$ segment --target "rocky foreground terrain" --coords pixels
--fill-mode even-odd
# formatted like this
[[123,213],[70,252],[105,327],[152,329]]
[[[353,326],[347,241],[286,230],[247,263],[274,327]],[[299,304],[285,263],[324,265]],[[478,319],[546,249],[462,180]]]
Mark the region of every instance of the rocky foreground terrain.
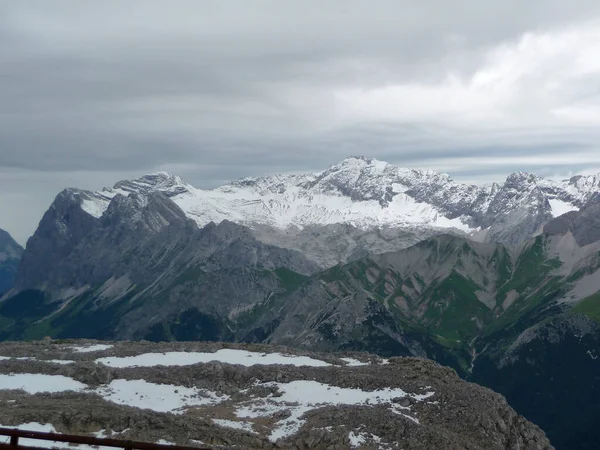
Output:
[[366,354],[320,354],[270,346],[191,342],[167,343],[131,342],[103,342],[83,340],[47,340],[34,342],[0,342],[0,425],[4,426],[169,443],[208,448],[379,449],[553,449],[541,430],[514,411],[501,396],[488,389],[461,380],[454,371],[427,360],[415,358],[381,358]]

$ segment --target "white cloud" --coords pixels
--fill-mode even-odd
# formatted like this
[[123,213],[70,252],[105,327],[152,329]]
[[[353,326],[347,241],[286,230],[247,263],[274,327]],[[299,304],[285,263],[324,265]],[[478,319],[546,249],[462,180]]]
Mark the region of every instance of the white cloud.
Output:
[[558,31],[525,33],[518,40],[497,45],[484,54],[478,68],[467,76],[462,76],[457,73],[448,73],[438,83],[402,82],[367,89],[341,88],[335,92],[336,110],[339,117],[349,122],[364,121],[436,121],[462,127],[483,123],[499,127],[525,125],[583,124],[590,125],[600,124],[600,97],[594,91],[596,77],[600,76],[600,22],[591,22]]

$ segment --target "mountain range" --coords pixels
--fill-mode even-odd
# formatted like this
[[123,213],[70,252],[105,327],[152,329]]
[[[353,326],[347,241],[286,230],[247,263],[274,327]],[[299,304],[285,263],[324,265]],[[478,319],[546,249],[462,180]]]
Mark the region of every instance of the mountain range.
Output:
[[243,179],[213,190],[198,190],[172,174],[156,173],[95,192],[69,188],[59,193],[26,246],[12,288],[0,301],[0,339],[71,338],[228,341],[279,344],[319,351],[369,351],[385,356],[422,356],[453,368],[463,377],[504,393],[512,407],[544,429],[557,449],[593,449],[600,436],[594,424],[600,419],[600,176],[576,177],[561,182],[523,173],[510,174],[504,184],[481,187],[459,184],[443,173],[401,168],[372,159],[352,157],[320,173]]

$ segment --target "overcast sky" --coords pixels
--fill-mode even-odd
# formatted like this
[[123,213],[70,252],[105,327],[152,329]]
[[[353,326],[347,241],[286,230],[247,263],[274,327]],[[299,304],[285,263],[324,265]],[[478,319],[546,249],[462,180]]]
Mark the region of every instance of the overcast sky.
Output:
[[158,170],[175,172],[197,187],[210,187],[244,176],[323,169],[349,155],[363,155],[410,167],[432,168],[450,173],[455,179],[476,183],[500,181],[513,171],[523,170],[554,177],[600,172],[600,3],[596,0],[453,0],[348,0],[196,1],[0,0],[0,224],[23,245],[56,194],[66,186],[96,189],[123,179]]

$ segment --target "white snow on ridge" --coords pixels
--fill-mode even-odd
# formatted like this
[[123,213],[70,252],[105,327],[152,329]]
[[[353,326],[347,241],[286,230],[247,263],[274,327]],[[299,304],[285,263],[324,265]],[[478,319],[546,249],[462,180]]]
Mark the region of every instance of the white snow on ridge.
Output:
[[87,199],[83,200],[81,204],[81,208],[86,212],[92,216],[96,218],[100,218],[108,207],[109,203],[109,200],[107,200],[95,197],[96,198]]
[[551,213],[553,217],[558,217],[569,212],[573,211],[577,211],[580,209],[570,203],[557,199],[549,199],[548,201],[551,207]]
[[[163,191],[192,219],[201,227],[211,222],[219,223],[225,220],[251,226],[258,223],[280,228],[346,223],[359,227],[425,225],[441,228],[454,228],[467,232],[472,231],[460,218],[446,219],[435,206],[417,201],[404,193],[415,186],[440,183],[447,185],[458,196],[474,197],[475,187],[456,184],[446,175],[431,171],[421,171],[402,168],[374,159],[350,158],[322,172],[297,175],[275,175],[262,178],[249,178],[228,184],[212,190],[197,189],[175,176],[165,173],[151,174],[138,179],[118,183],[115,188],[108,188],[90,195],[82,203],[82,208],[94,217],[100,217],[107,208],[112,197],[117,193],[128,195],[133,192]],[[381,205],[380,200],[387,196],[386,185],[395,193],[391,202]],[[362,192],[358,200],[356,196],[347,194],[346,189]]]
[[269,437],[270,441],[275,442],[279,439],[296,434],[304,424],[306,420],[301,417],[309,411],[326,406],[345,405],[387,405],[390,410],[418,424],[418,419],[408,414],[410,408],[401,406],[393,402],[393,398],[409,396],[417,401],[421,401],[434,395],[434,391],[423,394],[408,394],[402,390],[389,388],[370,392],[349,388],[342,388],[308,380],[302,380],[288,383],[281,383],[271,382],[258,384],[261,386],[276,387],[281,395],[265,398],[256,399],[245,403],[236,410],[236,417],[248,419],[271,416],[276,413],[283,410],[291,410],[290,416],[277,422]]
[[73,351],[80,353],[85,353],[103,351],[107,350],[114,347],[114,345],[100,344],[94,344],[96,345],[79,346],[75,346],[67,347]]
[[34,357],[18,357],[14,358],[2,356],[0,356],[0,361],[7,360],[15,359],[18,360],[25,360],[52,363],[64,365],[75,363],[75,361],[71,360],[44,360],[38,359]]
[[94,391],[105,399],[114,403],[145,409],[149,409],[160,412],[169,412],[180,414],[184,412],[185,407],[193,406],[218,404],[229,399],[227,395],[219,396],[214,392],[192,388],[188,388],[181,386],[151,383],[144,380],[133,380],[115,379],[110,384],[101,387]]
[[20,389],[25,391],[30,394],[34,394],[42,392],[82,391],[88,386],[71,378],[60,375],[50,375],[22,373],[24,374],[0,374],[0,390]]
[[358,360],[353,358],[349,358],[345,357],[346,358],[339,358],[342,360],[346,362],[348,366],[367,366],[371,364],[370,362],[362,362]]
[[266,224],[279,228],[294,226],[302,227],[315,224],[323,225],[339,223],[347,223],[359,227],[384,226],[406,226],[424,224],[441,228],[454,228],[467,232],[473,231],[460,218],[452,219],[446,218],[434,207],[426,203],[420,203],[404,193],[397,194],[387,207],[374,200],[360,201],[332,193],[316,193],[303,191],[296,186],[289,185],[281,192],[257,191],[230,187],[208,191],[194,189],[171,198],[191,218],[201,227],[212,221],[218,223],[226,219],[246,225],[252,225],[256,223]]
[[245,350],[227,349],[221,349],[213,353],[205,352],[184,352],[150,353],[127,357],[109,357],[97,359],[96,362],[107,366],[119,368],[134,367],[149,367],[161,365],[168,366],[181,366],[218,361],[223,363],[243,365],[247,367],[260,364],[264,365],[287,364],[298,366],[302,366],[323,367],[332,365],[323,361],[303,356],[285,355],[278,353],[266,353],[250,352]]

